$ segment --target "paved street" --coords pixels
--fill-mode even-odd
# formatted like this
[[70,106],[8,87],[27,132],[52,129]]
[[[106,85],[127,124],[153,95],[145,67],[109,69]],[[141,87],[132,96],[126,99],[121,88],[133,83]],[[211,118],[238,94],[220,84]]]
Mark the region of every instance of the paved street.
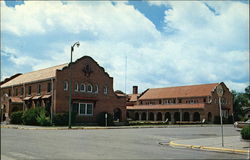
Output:
[[[5,160],[20,159],[247,159],[248,155],[241,155],[237,154],[213,152],[209,151],[204,151],[182,148],[176,148],[165,145],[159,145],[159,142],[167,142],[182,139],[189,139],[220,136],[220,126],[200,127],[190,127],[154,128],[128,129],[109,129],[87,130],[24,130],[1,128],[1,159]],[[225,136],[232,136],[239,135],[239,132],[235,130],[232,126],[225,126],[224,129]]]

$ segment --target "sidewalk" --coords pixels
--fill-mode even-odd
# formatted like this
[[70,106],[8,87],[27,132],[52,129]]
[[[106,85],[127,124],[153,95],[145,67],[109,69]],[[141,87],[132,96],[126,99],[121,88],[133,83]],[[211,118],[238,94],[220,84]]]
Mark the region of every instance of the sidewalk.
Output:
[[250,140],[244,140],[240,137],[242,136],[226,136],[228,137],[224,137],[224,147],[222,147],[222,141],[221,137],[207,138],[194,139],[178,140],[172,141],[168,143],[170,146],[177,147],[182,147],[194,149],[207,150],[211,151],[226,152],[244,154],[250,154]]
[[[212,125],[208,124],[210,125],[183,125],[185,126],[177,125],[145,125],[127,126],[106,126],[108,127],[102,126],[72,126],[71,130],[91,129],[125,129],[142,128],[168,128],[191,127],[212,127],[217,125]],[[19,125],[9,124],[1,123],[1,128],[9,128],[16,129],[33,130],[68,130],[68,126],[37,126],[23,125]]]

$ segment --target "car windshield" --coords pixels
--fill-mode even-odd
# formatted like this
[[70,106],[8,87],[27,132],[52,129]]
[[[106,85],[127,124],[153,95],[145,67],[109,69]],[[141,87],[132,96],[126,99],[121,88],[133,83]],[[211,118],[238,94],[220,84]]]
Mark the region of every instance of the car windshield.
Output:
[[250,123],[250,119],[249,119],[244,122],[249,123]]

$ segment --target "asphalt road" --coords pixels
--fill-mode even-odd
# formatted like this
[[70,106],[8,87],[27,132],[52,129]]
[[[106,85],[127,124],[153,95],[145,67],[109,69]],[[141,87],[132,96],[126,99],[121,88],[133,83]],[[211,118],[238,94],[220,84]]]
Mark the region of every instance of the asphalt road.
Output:
[[[163,128],[126,129],[110,129],[88,130],[24,130],[1,128],[1,160],[24,159],[248,159],[247,155],[243,155],[227,153],[223,153],[180,148],[175,148],[164,145],[159,145],[159,142],[167,142],[178,139],[189,139],[220,136],[220,129],[219,125],[214,127],[197,127]],[[240,135],[232,126],[226,126],[224,129],[225,136]]]

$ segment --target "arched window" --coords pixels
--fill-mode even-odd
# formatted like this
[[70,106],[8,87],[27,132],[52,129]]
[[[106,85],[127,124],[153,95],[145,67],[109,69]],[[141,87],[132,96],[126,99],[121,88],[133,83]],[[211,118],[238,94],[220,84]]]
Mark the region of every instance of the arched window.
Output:
[[98,85],[97,84],[93,86],[93,93],[98,93]]
[[179,112],[175,112],[174,115],[174,119],[175,123],[176,121],[180,121],[180,113]]
[[75,84],[75,91],[78,92],[79,91],[79,87],[77,81]]
[[146,114],[147,113],[143,112],[141,118],[141,120],[146,120]]
[[135,115],[135,120],[139,120],[139,113],[136,112]]
[[65,91],[68,90],[68,82],[66,81],[64,81],[64,89]]
[[200,121],[200,116],[199,112],[195,112],[194,114],[193,121]]
[[168,121],[171,121],[171,114],[168,112],[166,112],[165,115],[165,120],[168,119]]
[[154,121],[154,113],[150,112],[149,115],[149,119],[150,121]]
[[159,112],[157,114],[157,121],[162,121],[162,114],[163,113]]
[[212,122],[212,115],[210,111],[208,114],[208,122]]
[[92,92],[93,88],[91,84],[88,84],[87,87],[87,92],[90,92],[88,93]]
[[188,112],[184,112],[183,119],[185,121],[190,121],[190,116]]
[[85,84],[81,83],[80,88],[80,92],[85,92]]
[[104,94],[108,94],[108,89],[106,85],[104,88]]

